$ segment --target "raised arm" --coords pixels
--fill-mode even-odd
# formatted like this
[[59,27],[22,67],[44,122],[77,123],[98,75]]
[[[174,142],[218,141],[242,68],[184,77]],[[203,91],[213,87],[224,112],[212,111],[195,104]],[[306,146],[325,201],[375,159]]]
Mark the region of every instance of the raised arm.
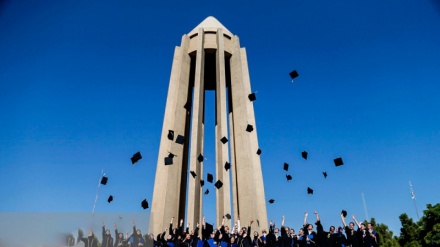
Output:
[[306,211],[304,214],[304,219],[303,226],[305,227],[307,224],[307,220],[308,214]]
[[284,215],[282,216],[281,227],[284,227],[285,219]]
[[316,216],[316,221],[320,221],[320,218],[318,213],[315,209],[314,213]]
[[358,227],[359,229],[360,227],[360,223],[359,223],[354,215],[352,215],[352,217]]
[[241,229],[240,218],[241,217],[237,216],[237,225],[238,229],[237,227],[238,231]]
[[114,223],[115,237],[115,238],[119,238],[119,235],[118,230],[116,224]]
[[102,222],[102,236],[103,240],[105,236],[105,225],[103,220]]
[[133,233],[134,236],[136,233],[136,227],[134,219],[132,219]]
[[344,228],[348,227],[347,226],[346,224],[345,217],[343,215],[343,213],[340,214],[341,218]]
[[168,234],[172,236],[173,236],[173,224],[172,226],[174,218],[175,217],[172,217],[170,223],[170,225],[168,231],[169,233]]

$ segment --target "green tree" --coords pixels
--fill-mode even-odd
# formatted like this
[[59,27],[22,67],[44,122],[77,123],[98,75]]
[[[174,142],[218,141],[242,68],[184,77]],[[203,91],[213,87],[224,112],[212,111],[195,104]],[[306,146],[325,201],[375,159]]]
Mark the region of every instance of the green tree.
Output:
[[400,245],[403,247],[420,247],[423,245],[421,245],[419,237],[420,233],[420,226],[416,223],[414,223],[412,219],[408,217],[409,216],[405,213],[399,216],[402,226],[400,230],[400,236],[398,240]]
[[402,226],[399,238],[397,239],[402,247],[425,247],[440,246],[440,204],[433,205],[428,204],[423,216],[418,222],[415,222],[405,214],[399,216]]
[[420,234],[423,246],[440,246],[440,204],[436,204],[435,207],[428,203],[427,210],[424,210],[424,216],[420,220],[421,229]]

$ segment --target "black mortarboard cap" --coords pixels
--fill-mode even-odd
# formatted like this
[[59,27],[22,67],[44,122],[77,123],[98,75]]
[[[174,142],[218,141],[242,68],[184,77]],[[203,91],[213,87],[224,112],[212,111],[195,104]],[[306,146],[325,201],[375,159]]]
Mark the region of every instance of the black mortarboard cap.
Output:
[[112,200],[113,202],[113,197],[111,194],[108,198],[107,202],[108,201],[109,204]]
[[252,125],[248,124],[246,128],[247,133],[248,132],[252,132],[254,128],[253,127]]
[[200,162],[203,162],[204,158],[202,154],[199,154],[198,158],[196,159]]
[[270,199],[268,202],[271,204],[275,202],[275,200],[274,199]]
[[256,153],[258,155],[260,155],[262,153],[261,149],[258,149]]
[[200,184],[202,188],[204,185],[204,180],[200,180]]
[[327,173],[325,172],[323,172],[324,177],[326,178],[327,177]]
[[224,144],[225,144],[229,141],[228,140],[225,136],[223,137],[222,137],[220,141]]
[[347,211],[346,210],[342,210],[342,212],[341,212],[344,218],[347,216]]
[[131,160],[133,165],[137,163],[140,159],[142,159],[141,153],[139,152],[135,153],[131,158]]
[[181,135],[178,135],[175,142],[178,144],[182,144],[183,145],[185,141],[185,137]]
[[173,163],[173,158],[168,156],[167,158],[166,156],[164,160],[165,164],[166,165],[172,165]]
[[173,153],[169,152],[168,157],[170,158],[174,158],[175,155]]
[[206,233],[205,239],[208,239],[210,235],[214,230],[214,229],[213,225],[206,222],[205,225],[205,235]]
[[168,133],[167,138],[170,140],[174,140],[174,131],[173,130],[169,130]]
[[146,199],[144,199],[141,203],[142,208],[144,209],[148,209],[149,207],[149,205]]
[[226,161],[224,167],[227,172],[231,167],[230,163]]
[[306,161],[307,159],[308,153],[305,151],[304,150],[301,154],[303,159],[304,158]]
[[104,176],[101,178],[101,179],[100,183],[104,185],[106,185],[106,184],[108,181],[108,177]]
[[251,102],[256,100],[256,96],[255,93],[252,93],[248,95],[248,97]]
[[288,74],[290,75],[290,76],[292,80],[300,75],[298,73],[296,70],[294,70]]
[[203,193],[206,195],[210,194],[209,193],[209,189],[205,189],[207,190]]
[[343,165],[343,162],[341,157],[334,159],[334,162],[335,166],[339,166]]
[[190,171],[190,172],[194,179],[197,175],[194,171]]
[[284,163],[283,169],[286,171],[288,171],[289,165],[290,164]]
[[313,194],[313,188],[312,190],[309,186],[307,189],[307,193],[309,194]]
[[223,185],[223,183],[219,180],[213,185],[218,189],[220,189]]
[[286,175],[286,177],[287,181],[288,181],[292,180],[292,176],[290,175]]
[[231,219],[231,215],[229,213],[224,216],[229,220]]
[[191,109],[191,105],[192,107],[191,102],[187,102],[184,104],[184,108],[188,111],[192,110]]
[[210,183],[214,182],[213,181],[213,175],[209,173],[207,175],[207,181]]

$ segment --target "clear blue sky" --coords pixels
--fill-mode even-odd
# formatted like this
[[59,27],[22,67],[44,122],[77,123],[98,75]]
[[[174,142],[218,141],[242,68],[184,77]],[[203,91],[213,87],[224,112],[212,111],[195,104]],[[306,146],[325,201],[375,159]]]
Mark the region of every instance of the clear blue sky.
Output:
[[[426,203],[439,203],[440,141],[440,4],[436,1],[369,0],[365,1],[217,1],[5,1],[0,4],[0,212],[92,212],[99,175],[104,168],[110,183],[101,187],[96,210],[100,212],[141,212],[140,202],[145,198],[151,202],[157,158],[174,47],[180,44],[181,36],[190,31],[208,16],[214,16],[233,33],[240,37],[241,45],[247,49],[252,90],[258,92],[254,103],[267,199],[273,198],[277,202],[267,205],[268,216],[279,224],[282,216],[286,215],[286,224],[298,229],[302,223],[303,213],[318,210],[325,228],[331,225],[340,225],[339,212],[343,209],[363,220],[365,216],[361,194],[364,193],[369,216],[389,226],[398,235],[400,226],[398,216],[403,212],[416,219],[416,213],[409,191],[408,180],[413,182],[420,216]],[[214,93],[207,92],[205,172],[214,172]],[[212,193],[205,197],[204,211],[209,221],[214,222],[214,197]],[[135,167],[130,164],[130,156],[139,150],[144,157]],[[284,162],[289,163],[293,180],[287,183],[282,166]],[[337,168],[332,164],[335,157],[342,157],[346,165]],[[288,75],[293,68],[301,75],[292,83]],[[300,153],[305,150],[309,151],[309,160],[302,160]],[[307,185],[315,190],[314,196],[306,193]],[[105,201],[111,193],[116,199],[110,204]],[[326,180],[322,175],[323,170],[329,174]]]

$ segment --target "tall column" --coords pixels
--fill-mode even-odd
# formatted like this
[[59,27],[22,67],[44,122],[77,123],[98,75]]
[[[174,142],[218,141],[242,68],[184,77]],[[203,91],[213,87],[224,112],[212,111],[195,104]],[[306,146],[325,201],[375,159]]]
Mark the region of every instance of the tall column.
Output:
[[[256,122],[255,117],[253,104],[250,100],[246,100],[247,116],[247,122],[253,126],[254,130],[249,134],[250,140],[250,155],[252,159],[251,166],[252,174],[255,184],[253,193],[255,198],[254,201],[256,204],[256,219],[258,220],[258,224],[262,227],[261,229],[265,228],[268,224],[267,219],[267,215],[265,197],[264,187],[263,180],[260,157],[257,153],[259,147],[258,143]],[[252,92],[250,84],[249,72],[248,68],[247,57],[245,48],[241,48],[240,51],[242,63],[241,62],[242,68],[241,67],[243,77],[242,82],[244,90],[248,95]]]
[[231,214],[230,205],[230,186],[229,171],[226,171],[224,167],[225,163],[229,160],[228,153],[228,143],[223,144],[220,140],[224,137],[228,138],[227,129],[226,95],[226,85],[224,41],[223,31],[220,27],[217,31],[217,40],[216,63],[216,102],[215,100],[216,108],[216,168],[217,180],[221,180],[223,182],[223,186],[216,192],[216,213],[217,225],[220,225],[222,217],[226,214]]
[[[154,186],[153,199],[151,209],[152,213],[150,221],[150,232],[159,232],[163,231],[162,227],[167,225],[171,217],[183,217],[181,208],[185,206],[185,197],[181,197],[181,189],[186,190],[186,180],[182,179],[181,173],[187,169],[187,161],[183,159],[184,155],[184,145],[175,144],[174,140],[169,140],[167,137],[169,130],[174,130],[175,136],[185,134],[186,118],[186,112],[183,107],[188,98],[190,59],[188,54],[189,38],[185,34],[182,38],[181,46],[175,48],[168,93],[166,105],[157,165],[156,176]],[[164,166],[164,158],[172,152],[175,156],[173,159],[173,165]]]
[[[255,219],[255,206],[253,198],[254,184],[253,177],[249,176],[253,171],[251,170],[252,164],[251,165],[252,159],[249,147],[251,146],[249,132],[246,131],[247,123],[247,109],[246,105],[247,95],[243,86],[242,61],[238,36],[234,36],[232,40],[232,55],[230,60],[231,74],[231,85],[232,105],[234,128],[233,133],[235,152],[235,170],[237,181],[237,193],[238,213],[243,224],[248,224],[250,220]],[[234,214],[234,218],[238,217]]]
[[198,156],[203,153],[203,148],[204,128],[203,124],[204,118],[204,61],[205,53],[203,45],[204,41],[204,33],[203,28],[199,28],[198,32],[197,41],[196,60],[195,69],[194,88],[192,118],[191,137],[190,170],[195,171],[197,175],[195,180],[191,176],[189,180],[188,201],[188,217],[187,221],[193,226],[195,226],[197,222],[201,222],[202,208],[201,191],[200,180],[203,176],[202,172],[203,162],[198,162]]

